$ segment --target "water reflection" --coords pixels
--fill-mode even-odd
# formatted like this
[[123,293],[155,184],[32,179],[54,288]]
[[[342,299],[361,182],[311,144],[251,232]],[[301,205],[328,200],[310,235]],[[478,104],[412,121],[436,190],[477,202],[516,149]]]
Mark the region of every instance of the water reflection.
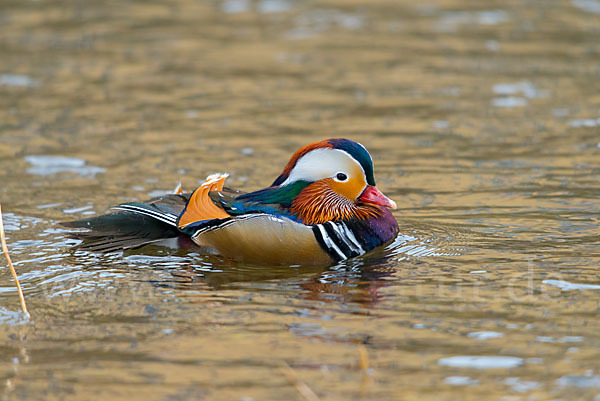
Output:
[[[297,395],[278,369],[284,361],[323,399],[594,399],[598,388],[598,205],[598,1],[485,3],[431,1],[426,4],[393,0],[372,2],[260,0],[125,2],[114,8],[104,2],[35,1],[3,7],[0,85],[0,192],[10,248],[34,319],[25,323],[20,319],[14,284],[6,269],[0,269],[0,372],[0,398],[39,399],[294,399]],[[374,157],[378,184],[398,202],[402,235],[391,245],[365,257],[327,268],[257,268],[198,253],[151,247],[123,254],[100,255],[75,253],[55,222],[107,210],[116,201],[136,201],[172,188],[178,182],[191,189],[209,173],[227,170],[242,190],[258,189],[276,177],[292,151],[309,142],[337,136],[364,142]],[[357,369],[357,343],[365,344],[373,377]]]
[[454,356],[456,357],[443,358],[438,361],[440,365],[463,368],[486,369],[493,369],[512,368],[520,366],[524,362],[522,358],[507,356]]
[[165,281],[152,280],[156,286],[188,291],[213,289],[218,291],[224,289],[235,290],[293,292],[302,299],[361,304],[365,306],[374,306],[383,298],[378,289],[393,282],[392,277],[398,269],[398,261],[414,258],[453,254],[432,245],[430,240],[420,240],[412,236],[400,235],[390,244],[361,257],[344,261],[332,266],[256,266],[238,263],[216,255],[207,255],[195,253],[185,249],[162,256],[144,255],[162,248],[149,246],[123,257],[123,261],[139,268],[145,266],[168,271],[172,275]]
[[[168,257],[169,272],[173,276],[165,281],[152,281],[159,287],[189,291],[198,290],[242,290],[254,292],[272,291],[286,293],[291,292],[304,299],[317,300],[375,305],[379,301],[378,288],[385,284],[385,279],[390,277],[394,270],[394,266],[386,256],[374,256],[330,267],[324,266],[263,266],[241,265],[233,261],[229,262],[217,256],[201,256],[197,255],[191,263],[187,262],[176,267],[177,262]],[[154,268],[159,268],[160,263],[153,263]]]

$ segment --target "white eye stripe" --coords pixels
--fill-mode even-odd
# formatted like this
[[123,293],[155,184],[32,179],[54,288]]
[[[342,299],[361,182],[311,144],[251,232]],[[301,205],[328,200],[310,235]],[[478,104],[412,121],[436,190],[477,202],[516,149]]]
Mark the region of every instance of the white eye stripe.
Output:
[[342,173],[346,175],[346,181],[349,177],[348,171],[352,171],[358,166],[366,182],[366,175],[360,164],[349,154],[343,150],[326,148],[320,148],[312,151],[300,158],[290,173],[289,177],[280,185],[283,186],[302,180],[311,182],[327,178],[332,178],[336,179],[337,173]]

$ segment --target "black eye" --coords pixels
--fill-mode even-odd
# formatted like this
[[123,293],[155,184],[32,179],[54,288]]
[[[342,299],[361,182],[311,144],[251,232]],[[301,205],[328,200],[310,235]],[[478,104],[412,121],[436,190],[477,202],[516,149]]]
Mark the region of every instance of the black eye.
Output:
[[347,176],[346,174],[342,173],[338,173],[336,176],[337,180],[342,181],[346,181],[348,177]]

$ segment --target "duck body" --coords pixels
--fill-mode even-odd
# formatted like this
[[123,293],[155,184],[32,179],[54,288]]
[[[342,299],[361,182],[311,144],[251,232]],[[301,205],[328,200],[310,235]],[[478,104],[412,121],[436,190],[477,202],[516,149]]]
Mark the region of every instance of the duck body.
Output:
[[388,209],[395,208],[395,203],[381,193],[375,186],[371,156],[361,144],[344,139],[330,139],[305,146],[294,154],[279,177],[268,187],[254,192],[244,193],[223,187],[228,174],[217,174],[210,176],[191,194],[177,193],[141,202],[124,203],[114,208],[117,212],[93,218],[64,223],[67,227],[86,228],[85,232],[74,232],[73,236],[84,240],[79,249],[102,252],[133,248],[171,238],[188,238],[205,251],[248,263],[267,265],[329,264],[361,255],[394,239],[398,233],[398,224]]

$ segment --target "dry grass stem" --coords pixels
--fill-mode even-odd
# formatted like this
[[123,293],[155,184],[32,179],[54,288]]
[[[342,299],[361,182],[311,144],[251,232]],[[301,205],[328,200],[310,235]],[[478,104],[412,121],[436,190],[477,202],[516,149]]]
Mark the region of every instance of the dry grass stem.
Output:
[[363,372],[367,373],[369,369],[369,362],[368,353],[365,346],[359,343],[358,347],[359,357],[359,361],[360,367]]
[[22,309],[24,314],[29,318],[30,316],[26,305],[25,300],[16,271],[12,263],[9,253],[5,238],[5,234],[3,224],[2,212],[0,203],[0,240],[3,252],[7,260],[9,268],[16,283]]
[[312,390],[308,385],[301,380],[293,369],[289,365],[284,362],[280,368],[280,369],[283,374],[290,382],[295,388],[304,400],[309,401],[320,401],[320,399]]

